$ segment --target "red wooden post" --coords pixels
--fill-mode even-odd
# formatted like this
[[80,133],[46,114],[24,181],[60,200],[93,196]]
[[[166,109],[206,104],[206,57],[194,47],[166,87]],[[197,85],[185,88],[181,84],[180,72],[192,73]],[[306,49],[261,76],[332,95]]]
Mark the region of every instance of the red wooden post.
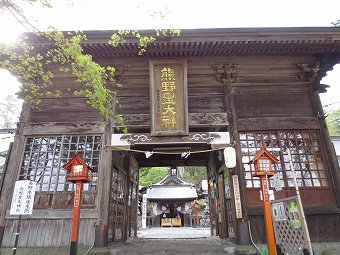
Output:
[[80,210],[82,195],[82,182],[90,182],[88,175],[89,166],[87,166],[80,156],[76,153],[73,157],[68,163],[64,165],[64,169],[71,171],[70,176],[66,179],[76,184],[74,199],[74,204],[73,213],[72,226],[70,250],[70,255],[77,255],[78,240],[79,230],[79,226]]
[[197,201],[195,201],[195,205],[194,205],[196,213],[196,225],[198,228],[199,224],[199,216],[198,218],[199,205]]
[[73,218],[72,225],[71,239],[70,250],[70,255],[76,255],[77,253],[78,242],[79,226],[80,211],[80,207],[82,196],[82,182],[80,181],[76,181],[76,188],[74,198]]
[[276,173],[272,169],[272,164],[279,161],[270,153],[266,150],[266,146],[263,146],[256,154],[254,158],[248,164],[254,163],[255,170],[254,177],[258,177],[260,178],[262,194],[263,205],[264,215],[265,228],[267,240],[268,251],[269,255],[276,255],[276,248],[274,231],[273,227],[272,218],[271,207],[269,199],[268,178],[274,175]]
[[276,249],[275,238],[272,220],[271,207],[269,197],[268,189],[267,174],[260,176],[262,195],[263,201],[264,217],[265,227],[267,239],[268,253],[270,255],[276,255]]

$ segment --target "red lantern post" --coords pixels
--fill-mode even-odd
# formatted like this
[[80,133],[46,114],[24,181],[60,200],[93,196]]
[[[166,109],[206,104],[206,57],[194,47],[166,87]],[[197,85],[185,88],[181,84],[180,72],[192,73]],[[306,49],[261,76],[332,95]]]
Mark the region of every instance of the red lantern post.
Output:
[[274,176],[275,172],[272,169],[272,164],[279,162],[271,153],[266,150],[266,146],[262,146],[260,150],[256,154],[254,158],[248,164],[254,164],[255,168],[255,172],[252,177],[260,177],[263,204],[264,212],[264,218],[268,249],[269,255],[276,255],[276,248],[274,232],[272,220],[271,207],[269,198],[268,177]]
[[85,163],[77,152],[73,157],[68,163],[63,166],[64,169],[70,171],[70,175],[68,176],[67,180],[76,184],[74,199],[73,217],[72,222],[71,244],[70,245],[70,255],[77,255],[78,239],[79,230],[79,226],[80,208],[82,196],[82,184],[90,182],[89,175],[88,177],[88,172],[91,168],[87,165]]
[[194,206],[196,214],[196,227],[200,226],[199,225],[199,216],[198,218],[199,205],[197,200],[195,200]]

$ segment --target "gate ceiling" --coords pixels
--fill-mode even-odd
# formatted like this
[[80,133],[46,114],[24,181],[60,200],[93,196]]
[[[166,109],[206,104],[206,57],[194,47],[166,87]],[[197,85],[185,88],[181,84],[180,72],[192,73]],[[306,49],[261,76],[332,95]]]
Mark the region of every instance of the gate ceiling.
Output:
[[209,152],[225,148],[230,143],[229,134],[228,132],[207,132],[203,133],[191,133],[187,136],[163,137],[152,137],[148,134],[112,134],[112,148],[118,150],[124,149],[137,153],[135,155],[140,167],[161,166],[186,166],[184,165],[199,166],[206,165],[209,157]]

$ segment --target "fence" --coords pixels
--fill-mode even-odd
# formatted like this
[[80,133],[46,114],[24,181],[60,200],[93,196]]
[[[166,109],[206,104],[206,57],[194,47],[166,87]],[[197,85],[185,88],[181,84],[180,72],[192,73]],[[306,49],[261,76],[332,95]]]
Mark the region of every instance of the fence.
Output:
[[299,206],[298,207],[297,197],[291,197],[283,199],[277,200],[271,202],[273,219],[273,224],[275,235],[276,243],[282,254],[306,254],[302,252],[308,250],[307,247],[306,234],[304,230],[303,222]]

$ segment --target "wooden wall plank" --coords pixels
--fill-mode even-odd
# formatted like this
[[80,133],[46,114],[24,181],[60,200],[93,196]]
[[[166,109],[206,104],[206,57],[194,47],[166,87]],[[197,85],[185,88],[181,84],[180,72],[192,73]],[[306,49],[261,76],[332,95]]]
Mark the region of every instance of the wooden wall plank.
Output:
[[88,224],[87,226],[88,222],[89,224],[88,219],[86,219],[81,221],[80,220],[79,228],[78,245],[80,246],[84,246],[87,242],[87,238],[88,230],[91,228]]
[[70,242],[71,231],[72,223],[71,219],[67,219],[69,220],[64,220],[61,222],[62,226],[62,233],[63,233],[61,238],[61,245],[59,246],[65,246],[63,245],[62,244],[66,244]]
[[236,120],[239,131],[258,130],[274,130],[295,129],[319,129],[320,127],[317,118],[313,117],[267,117],[263,118],[239,118]]
[[53,241],[54,237],[53,235],[54,233],[54,229],[57,222],[56,220],[45,220],[45,224],[49,227],[47,229],[46,227],[42,229],[42,234],[44,234],[44,241],[42,247],[45,247],[52,246]]
[[66,234],[67,233],[63,233],[62,228],[62,220],[51,220],[51,224],[53,224],[53,230],[51,232],[52,240],[51,238],[50,246],[56,247],[57,246],[62,244],[62,236]]
[[12,244],[14,244],[14,237],[13,233],[15,232],[14,227],[14,221],[10,220],[6,220],[5,227],[5,231],[2,242],[1,246],[6,247],[13,247]]
[[[18,247],[53,247],[68,246],[70,242],[71,228],[72,219],[23,219],[21,223],[21,229]],[[95,219],[80,219],[79,245],[86,246],[92,245],[94,240],[94,227]],[[16,232],[18,220],[7,220],[4,238],[3,237],[2,247],[13,247],[15,239],[13,233]]]
[[313,111],[310,99],[307,93],[296,93],[272,92],[274,93],[258,94],[260,93],[253,94],[235,95],[235,106],[237,117],[241,118],[250,117],[284,116],[300,116],[313,117]]
[[[20,235],[19,240],[19,244],[21,247],[25,247],[25,246],[29,245],[28,240],[29,240],[30,232],[30,227],[31,221],[29,220],[22,220],[20,225],[21,227]],[[25,231],[22,231],[23,230]]]
[[35,221],[34,223],[36,226],[36,233],[34,233],[35,241],[36,246],[40,247],[44,247],[45,243],[46,236],[49,234],[50,229],[49,220],[33,220]]
[[75,119],[80,122],[89,121],[100,121],[102,118],[98,112],[87,104],[85,98],[75,97],[71,97],[67,98],[66,97],[62,98],[46,98],[42,99],[39,109],[32,109],[31,114],[30,122],[68,122]]
[[218,112],[224,112],[225,107],[224,106],[224,100],[223,96],[217,96],[213,97],[205,96],[201,96],[197,97],[189,97],[188,105],[189,109],[189,112],[197,112],[206,113],[211,112],[209,113]]
[[[30,232],[28,240],[29,246],[31,247],[42,246],[37,244],[39,244],[39,241],[36,239],[40,239],[42,233],[40,233],[39,224],[39,220],[32,220],[30,224]],[[21,230],[24,231],[26,230]]]

